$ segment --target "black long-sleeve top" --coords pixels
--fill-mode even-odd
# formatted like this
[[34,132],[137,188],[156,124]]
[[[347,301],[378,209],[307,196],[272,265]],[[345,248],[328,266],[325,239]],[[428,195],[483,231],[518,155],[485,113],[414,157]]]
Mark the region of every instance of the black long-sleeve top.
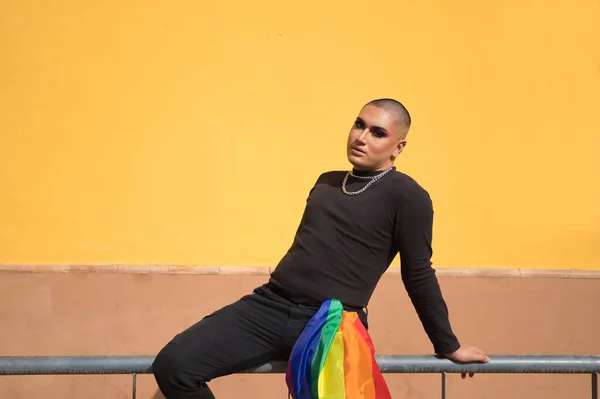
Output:
[[[327,172],[320,176],[309,194],[303,216],[291,247],[272,273],[268,284],[295,302],[315,306],[330,298],[336,298],[348,308],[365,308],[378,282],[397,254],[400,253],[402,281],[427,334],[437,354],[449,354],[458,349],[460,345],[451,328],[446,304],[444,300],[431,262],[432,246],[433,207],[429,194],[412,178],[395,168],[358,195],[345,195],[340,188],[346,172],[342,171]],[[347,191],[357,191],[364,187],[368,180],[349,177],[346,186]],[[354,170],[356,176],[372,176],[382,172],[365,172]]]

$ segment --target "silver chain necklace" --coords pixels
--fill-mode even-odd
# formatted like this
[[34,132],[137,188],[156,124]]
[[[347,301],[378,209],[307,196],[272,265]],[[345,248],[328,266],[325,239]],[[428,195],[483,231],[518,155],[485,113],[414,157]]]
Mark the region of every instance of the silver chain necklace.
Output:
[[[388,169],[377,175],[373,176],[358,176],[353,174],[352,171],[347,172],[343,180],[341,188],[343,193],[347,195],[357,195],[363,192],[375,182],[381,178],[386,174],[394,168]],[[346,185],[349,175],[359,179],[366,179],[370,180],[363,188],[357,191],[351,192],[346,190]]]

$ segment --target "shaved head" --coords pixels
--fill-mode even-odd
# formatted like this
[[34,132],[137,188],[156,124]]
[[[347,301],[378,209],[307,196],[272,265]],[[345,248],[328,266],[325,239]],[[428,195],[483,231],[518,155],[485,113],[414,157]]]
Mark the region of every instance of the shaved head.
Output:
[[383,98],[371,101],[363,106],[355,120],[349,133],[347,143],[347,155],[350,162],[357,170],[368,170],[372,171],[385,170],[392,167],[396,158],[400,155],[407,143],[406,137],[411,123],[410,115],[404,106],[396,100]]
[[403,129],[401,129],[402,135],[404,138],[407,134],[411,124],[411,118],[409,113],[405,106],[396,100],[389,98],[383,98],[379,99],[373,100],[366,104],[365,106],[371,105],[384,110],[393,116],[396,122],[397,123],[403,125]]

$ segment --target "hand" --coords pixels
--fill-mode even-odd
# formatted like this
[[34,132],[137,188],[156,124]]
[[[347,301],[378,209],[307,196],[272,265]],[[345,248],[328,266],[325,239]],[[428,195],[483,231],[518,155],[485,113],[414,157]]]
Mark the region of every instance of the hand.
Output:
[[[488,363],[490,360],[488,356],[481,350],[473,346],[467,345],[461,345],[461,347],[456,351],[452,353],[444,356],[450,359],[461,363],[478,362]],[[461,378],[464,379],[466,378],[466,373],[461,373]],[[469,377],[473,377],[474,373],[469,373]]]

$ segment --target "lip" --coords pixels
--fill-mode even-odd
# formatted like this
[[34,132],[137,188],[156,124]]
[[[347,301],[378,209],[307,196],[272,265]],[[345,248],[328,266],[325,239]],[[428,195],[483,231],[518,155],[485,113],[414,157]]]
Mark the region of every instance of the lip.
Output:
[[358,148],[352,146],[351,149],[353,154],[356,155],[365,155],[366,153],[366,152]]

